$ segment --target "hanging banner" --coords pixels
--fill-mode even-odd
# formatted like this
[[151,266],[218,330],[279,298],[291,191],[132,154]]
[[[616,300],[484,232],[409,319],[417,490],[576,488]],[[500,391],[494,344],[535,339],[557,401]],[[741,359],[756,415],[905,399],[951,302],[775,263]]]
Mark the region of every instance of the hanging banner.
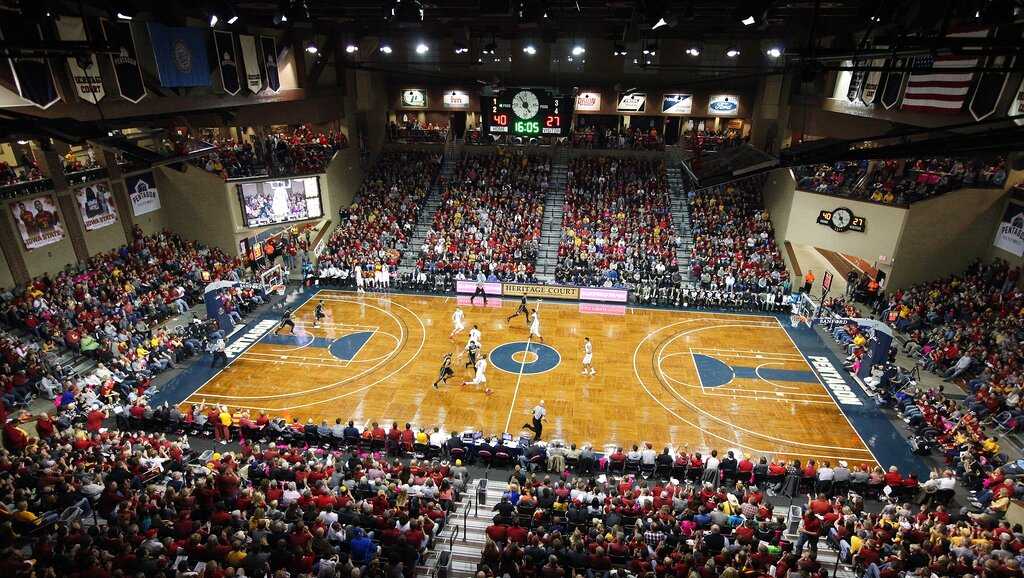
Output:
[[661,112],[668,115],[688,115],[692,113],[693,94],[665,94],[663,97]]
[[240,34],[239,39],[242,55],[246,85],[249,91],[255,94],[260,92],[263,88],[263,82],[260,70],[261,66],[257,51],[255,36]]
[[76,188],[75,192],[85,229],[94,230],[109,226],[117,221],[116,207],[109,187],[109,183],[103,181]]
[[155,22],[149,22],[148,28],[161,85],[167,87],[209,86],[210,82],[210,72],[207,52],[205,31],[198,28],[165,26]]
[[847,93],[847,99],[851,102],[857,101],[860,97],[866,76],[866,72],[858,68],[863,65],[863,61],[856,60],[852,63],[856,70],[853,71]]
[[453,91],[448,91],[443,94],[443,108],[468,108],[470,99],[466,92],[458,90],[451,90]]
[[644,112],[646,108],[646,93],[629,93],[620,95],[616,110],[619,112]]
[[240,86],[238,74],[237,59],[234,42],[233,33],[226,31],[214,31],[215,46],[218,58],[221,78],[224,91],[229,94],[234,95],[240,91]]
[[260,36],[260,43],[264,61],[268,88],[273,92],[278,92],[280,89],[280,80],[278,66],[278,54],[276,46],[276,40],[272,37]]
[[426,108],[427,104],[427,97],[425,89],[404,89],[401,94],[401,106],[404,108]]
[[[886,76],[885,83],[881,95],[881,102],[885,109],[893,109],[899,102],[902,94],[906,73],[902,71],[898,72],[889,72]],[[904,58],[896,58],[892,60],[892,68],[901,68],[907,65],[908,60]]]
[[709,98],[708,109],[707,111],[709,115],[718,116],[737,116],[739,108],[739,97],[735,95],[718,94],[720,95],[713,95]]
[[[60,101],[53,72],[48,59],[43,57],[28,57],[8,58],[18,94],[39,108],[46,109]],[[41,31],[37,25],[27,25],[18,18],[8,18],[0,19],[0,39],[11,45],[37,45],[42,38]]]
[[575,111],[592,112],[600,112],[601,108],[601,94],[597,92],[581,92],[576,96],[575,105]]
[[[873,70],[866,73],[860,97],[861,101],[866,105],[873,105],[879,95],[883,72]],[[885,59],[874,59],[869,61],[869,66],[876,68],[884,67],[885,63]]]
[[1007,112],[1007,116],[1014,117],[1019,117],[1012,120],[1018,125],[1024,125],[1024,80],[1023,78],[1010,104]]
[[133,103],[138,103],[147,95],[138,61],[130,22],[102,20],[101,24],[104,35],[108,42],[118,49],[118,54],[110,56],[120,97]]
[[158,210],[161,206],[157,188],[156,188],[154,176],[152,172],[149,172],[125,178],[127,191],[130,197],[134,217],[140,216]]
[[999,227],[993,245],[1019,257],[1024,256],[1024,205],[1009,201]]
[[1005,70],[1001,71],[997,70],[981,72],[968,107],[974,119],[979,122],[995,113],[1008,81],[1011,69],[1015,61],[1014,57],[1006,55],[997,55],[989,57],[988,68]]
[[[100,75],[96,54],[89,53],[78,56],[65,58],[77,94],[80,99],[95,104],[104,98],[105,92]],[[56,23],[59,38],[63,41],[88,41],[83,20],[79,17],[63,16]]]
[[58,209],[54,199],[50,194],[33,199],[18,201],[9,205],[15,222],[26,248],[30,250],[58,242],[64,238],[64,231],[58,216]]

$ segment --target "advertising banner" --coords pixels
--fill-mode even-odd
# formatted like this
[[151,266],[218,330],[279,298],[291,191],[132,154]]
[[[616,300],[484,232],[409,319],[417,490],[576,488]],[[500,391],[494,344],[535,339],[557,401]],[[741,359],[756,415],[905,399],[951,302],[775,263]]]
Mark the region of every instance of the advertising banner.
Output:
[[1013,202],[1009,202],[999,227],[993,244],[997,247],[1020,257],[1024,256],[1024,205]]
[[718,94],[710,97],[707,111],[709,115],[716,116],[734,116],[738,115],[739,107],[739,98],[735,95]]
[[621,95],[617,104],[617,111],[620,112],[635,112],[634,113],[645,112],[646,108],[646,93],[629,93]]
[[594,92],[582,92],[577,95],[575,103],[575,110],[579,112],[600,112],[601,108],[601,97],[600,93]]
[[74,189],[81,214],[85,230],[96,230],[114,224],[117,220],[117,215],[115,203],[111,193],[109,183],[104,180]]
[[662,113],[670,115],[687,115],[692,114],[693,94],[664,94],[662,102]]
[[465,91],[454,90],[443,93],[443,106],[446,108],[453,108],[455,109],[468,108],[469,104],[469,96]]
[[154,177],[152,172],[149,172],[126,178],[126,186],[131,202],[134,216],[140,216],[157,210],[161,208],[160,199],[155,183]]
[[426,108],[427,104],[426,90],[422,89],[406,89],[402,91],[401,98],[401,106],[405,108]]
[[22,240],[28,250],[36,249],[54,243],[58,242],[64,238],[64,232],[62,224],[59,218],[59,210],[54,198],[50,194],[32,199],[20,200],[9,205]]

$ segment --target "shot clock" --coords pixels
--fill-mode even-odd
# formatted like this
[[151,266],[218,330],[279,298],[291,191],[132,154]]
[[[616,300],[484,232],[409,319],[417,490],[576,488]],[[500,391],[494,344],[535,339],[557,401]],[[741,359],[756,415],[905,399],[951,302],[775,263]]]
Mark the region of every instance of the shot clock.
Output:
[[568,100],[553,96],[548,90],[529,88],[511,88],[500,91],[496,97],[481,97],[481,110],[483,114],[483,132],[498,135],[506,134],[516,136],[532,137],[537,136],[568,136],[571,121]]

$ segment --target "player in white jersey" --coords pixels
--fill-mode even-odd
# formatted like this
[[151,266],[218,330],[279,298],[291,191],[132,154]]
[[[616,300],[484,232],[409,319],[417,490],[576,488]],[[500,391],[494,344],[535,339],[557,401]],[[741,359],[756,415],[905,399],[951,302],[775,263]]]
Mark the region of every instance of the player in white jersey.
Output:
[[583,349],[584,353],[582,362],[583,366],[582,374],[592,376],[596,374],[596,370],[592,366],[593,347],[589,337],[585,337]]
[[[485,354],[481,354],[475,365],[476,372],[473,381],[463,382],[463,385],[486,385],[486,381],[487,381],[485,373],[488,365],[487,361],[487,357]],[[490,395],[493,390],[488,387],[485,387],[484,393]]]
[[477,325],[474,324],[473,328],[470,330],[469,334],[468,343],[476,343],[477,347],[482,345],[482,335]]
[[354,268],[354,278],[358,294],[359,293],[363,293],[365,280],[363,276],[363,271],[361,265],[357,264]]
[[540,334],[540,323],[539,314],[535,308],[531,313],[531,318],[529,329],[529,338],[535,338],[542,343],[544,342],[544,338]]
[[453,329],[449,336],[449,339],[453,339],[455,335],[465,330],[464,317],[464,312],[457,306],[452,315]]

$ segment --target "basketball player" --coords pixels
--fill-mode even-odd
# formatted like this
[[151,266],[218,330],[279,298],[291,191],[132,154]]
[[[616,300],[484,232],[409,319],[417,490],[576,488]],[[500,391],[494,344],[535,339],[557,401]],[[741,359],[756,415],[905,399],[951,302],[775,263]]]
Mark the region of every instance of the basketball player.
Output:
[[320,322],[326,317],[324,310],[324,301],[320,300],[316,305],[314,315],[315,319],[314,320],[313,327],[318,327]]
[[464,350],[464,353],[468,354],[468,360],[463,367],[470,368],[475,367],[478,359],[478,353],[480,349],[479,344],[471,340],[466,346]]
[[583,349],[584,353],[582,362],[583,366],[582,374],[592,376],[596,374],[596,370],[592,366],[592,361],[593,347],[590,338],[585,336]]
[[282,329],[286,326],[289,328],[290,333],[294,335],[295,322],[292,319],[292,308],[289,307],[284,310],[280,323],[274,333],[278,335]]
[[[463,385],[486,385],[486,378],[485,371],[487,367],[487,358],[485,354],[481,354],[475,365],[475,375],[473,381],[463,382]],[[485,387],[485,394],[490,395],[492,392],[491,388]]]
[[471,305],[474,304],[475,298],[479,295],[483,297],[483,301],[485,306],[487,305],[487,296],[485,290],[486,277],[482,270],[477,273],[475,290],[471,298]]
[[544,338],[540,334],[540,324],[539,315],[536,309],[534,309],[531,314],[529,328],[529,338],[535,338],[544,344]]
[[478,347],[482,346],[482,334],[475,323],[473,327],[469,333],[469,343],[475,343]]
[[455,335],[465,330],[464,317],[464,312],[457,306],[452,315],[453,329],[449,336],[449,340],[453,339]]
[[523,295],[516,311],[506,319],[508,323],[514,318],[518,317],[519,315],[523,315],[525,323],[529,323],[529,312],[527,306],[527,299],[526,295]]
[[455,372],[452,368],[452,353],[450,352],[445,354],[442,361],[442,365],[439,370],[438,379],[433,384],[433,389],[438,389],[438,384],[441,383],[446,385],[449,378],[454,376]]

